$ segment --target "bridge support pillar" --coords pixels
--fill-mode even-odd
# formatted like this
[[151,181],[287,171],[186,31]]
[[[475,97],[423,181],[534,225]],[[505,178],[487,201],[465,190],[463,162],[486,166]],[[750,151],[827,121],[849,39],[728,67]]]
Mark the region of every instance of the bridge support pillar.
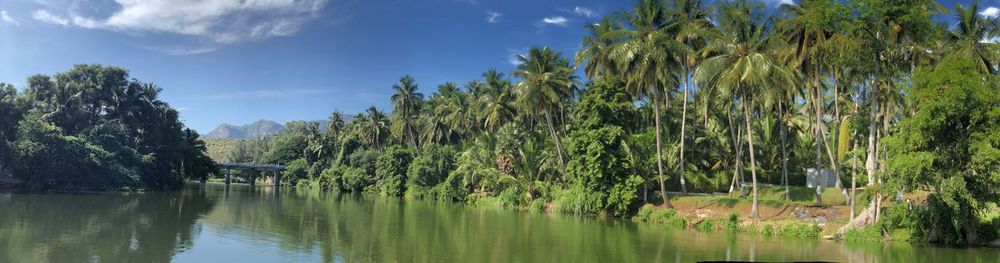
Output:
[[225,180],[225,184],[226,186],[230,185],[231,181],[231,175],[232,171],[231,169],[227,169],[226,171]]
[[275,171],[273,171],[275,180],[274,179],[274,184],[276,187],[281,185],[281,172]]
[[254,187],[256,182],[257,172],[255,171],[250,171],[249,174],[249,183],[251,187]]

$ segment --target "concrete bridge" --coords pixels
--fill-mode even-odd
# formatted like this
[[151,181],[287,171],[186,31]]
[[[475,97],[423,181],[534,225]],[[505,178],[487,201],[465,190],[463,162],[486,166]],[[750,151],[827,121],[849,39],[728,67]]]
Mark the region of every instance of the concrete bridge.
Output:
[[220,170],[225,170],[225,184],[228,185],[231,183],[232,176],[231,174],[232,170],[241,170],[250,172],[249,182],[251,186],[255,186],[256,177],[258,172],[271,173],[274,177],[274,185],[276,186],[280,185],[281,179],[281,173],[285,168],[286,166],[282,164],[268,164],[246,163],[218,163],[217,165]]

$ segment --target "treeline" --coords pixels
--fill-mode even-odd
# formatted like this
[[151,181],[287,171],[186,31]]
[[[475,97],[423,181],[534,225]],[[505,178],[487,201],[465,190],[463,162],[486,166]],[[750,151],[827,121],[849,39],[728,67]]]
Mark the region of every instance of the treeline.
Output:
[[205,154],[205,145],[196,132],[185,127],[178,119],[178,112],[159,99],[160,88],[152,83],[146,83],[129,77],[127,69],[97,65],[76,65],[71,70],[50,76],[40,74],[29,77],[25,88],[19,92],[13,85],[0,83],[0,176],[12,176],[21,180],[26,188],[33,190],[123,190],[132,189],[165,190],[180,188],[184,179],[201,179],[216,171],[215,163]]
[[[997,238],[1000,221],[992,210],[1000,196],[1000,101],[998,90],[998,19],[981,15],[977,2],[948,10],[932,0],[804,0],[769,14],[760,2],[737,0],[710,6],[698,0],[639,0],[631,10],[619,12],[592,24],[573,60],[548,48],[534,48],[521,56],[511,78],[493,69],[467,84],[444,83],[428,96],[420,92],[414,78],[404,76],[393,88],[391,114],[372,107],[346,124],[338,111],[330,117],[328,132],[320,133],[316,123],[295,123],[281,136],[242,143],[233,160],[288,163],[287,182],[350,191],[580,213],[628,216],[642,203],[659,203],[669,207],[669,192],[733,192],[746,182],[753,208],[748,218],[757,218],[758,184],[803,185],[808,168],[827,169],[837,175],[837,187],[849,196],[853,219],[841,232],[871,231],[878,235],[898,229],[909,229],[920,240],[953,243],[972,243]],[[903,193],[927,194],[911,206],[901,199]],[[578,68],[585,73],[585,80],[573,74]]]

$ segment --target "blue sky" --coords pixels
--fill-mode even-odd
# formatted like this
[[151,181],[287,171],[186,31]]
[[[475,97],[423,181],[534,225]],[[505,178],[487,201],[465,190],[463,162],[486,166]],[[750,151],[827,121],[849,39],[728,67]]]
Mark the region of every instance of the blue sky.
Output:
[[[22,85],[28,76],[35,73],[50,74],[67,70],[75,63],[96,63],[120,66],[130,69],[132,77],[159,84],[163,89],[162,98],[180,111],[186,125],[205,133],[221,123],[243,124],[262,119],[279,121],[325,119],[335,108],[353,114],[373,105],[388,111],[392,84],[405,74],[414,76],[427,96],[440,84],[449,81],[463,83],[478,78],[482,72],[494,67],[504,72],[512,70],[511,58],[533,46],[548,46],[570,56],[579,48],[584,25],[612,12],[626,8],[634,1],[342,0],[4,0],[0,4],[0,81]],[[984,0],[980,7],[997,16],[1000,0]],[[954,1],[939,1],[950,9]],[[772,6],[783,0],[766,0]]]

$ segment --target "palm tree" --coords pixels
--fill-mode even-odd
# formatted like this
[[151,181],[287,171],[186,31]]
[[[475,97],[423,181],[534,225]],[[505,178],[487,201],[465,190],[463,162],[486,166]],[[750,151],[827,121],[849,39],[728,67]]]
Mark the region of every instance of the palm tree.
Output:
[[535,47],[530,49],[527,55],[521,53],[516,57],[520,62],[513,74],[522,80],[516,86],[518,94],[518,102],[525,111],[541,113],[544,117],[551,135],[554,141],[559,159],[560,168],[565,169],[565,157],[560,140],[553,121],[553,111],[558,109],[564,100],[573,96],[576,89],[577,77],[573,75],[573,71],[568,60],[561,57],[561,54],[546,47],[540,48]]
[[751,112],[754,106],[754,96],[777,83],[784,82],[793,82],[793,74],[769,54],[769,50],[772,46],[768,23],[762,18],[763,8],[760,4],[741,0],[721,6],[719,19],[720,31],[706,49],[709,54],[714,54],[703,61],[696,70],[695,77],[702,87],[713,87],[724,90],[729,90],[732,98],[741,102],[746,130],[751,166],[753,203],[751,213],[752,218],[758,218],[758,200],[757,181]]
[[482,74],[486,80],[483,95],[475,102],[478,106],[483,128],[488,131],[495,132],[505,124],[513,120],[516,112],[514,101],[515,99],[511,82],[504,78],[504,74],[494,69],[488,71]]
[[388,126],[389,128],[389,121],[385,114],[379,110],[374,106],[370,106],[364,114],[359,114],[360,125],[358,128],[358,137],[361,142],[368,146],[377,148],[381,148],[385,146],[385,142],[389,135]]
[[[834,173],[839,174],[839,166],[835,163],[832,152],[828,146],[822,119],[825,102],[822,94],[825,86],[820,80],[825,73],[823,67],[827,59],[821,50],[839,30],[836,24],[843,20],[839,15],[847,15],[844,11],[845,6],[836,1],[828,0],[802,0],[798,5],[792,4],[782,4],[782,9],[789,17],[781,22],[779,26],[788,43],[794,45],[797,49],[797,57],[791,65],[797,68],[806,79],[806,85],[814,122],[813,128],[815,147],[815,158],[814,167],[819,175],[822,171],[822,165],[823,149],[825,145]],[[817,184],[816,199],[817,204],[821,202],[821,192],[822,184]],[[837,189],[842,187],[839,180],[837,180]]]
[[398,84],[393,84],[394,93],[391,98],[394,109],[392,115],[392,132],[399,141],[409,144],[413,147],[417,147],[417,137],[416,124],[418,116],[418,112],[423,101],[423,94],[417,91],[418,86],[412,76],[406,75],[401,78]]
[[343,130],[345,126],[345,122],[342,111],[337,110],[331,113],[330,117],[328,118],[327,129],[327,133],[333,136],[339,136]]
[[457,84],[449,82],[438,86],[438,89],[428,102],[421,117],[424,128],[424,133],[420,135],[425,143],[436,143],[441,144],[457,142],[465,135],[471,134],[475,120],[469,117],[472,111],[469,107],[466,94],[459,89]]
[[587,25],[586,27],[590,34],[584,37],[582,41],[583,48],[576,53],[575,60],[578,64],[584,65],[584,72],[589,79],[593,79],[601,76],[615,74],[614,61],[612,61],[609,53],[612,47],[619,39],[615,38],[612,32],[622,30],[621,26],[613,21],[610,17],[605,17],[598,23]]
[[673,0],[673,7],[668,12],[672,20],[668,26],[675,34],[674,41],[681,43],[681,52],[676,53],[679,57],[674,59],[681,62],[681,74],[684,84],[679,151],[679,175],[682,192],[687,194],[685,179],[685,153],[687,113],[691,77],[690,70],[697,65],[698,60],[697,51],[706,44],[704,35],[713,27],[709,20],[710,10],[703,8],[701,0]]
[[1000,44],[994,41],[995,38],[1000,37],[1000,18],[996,17],[986,17],[980,14],[978,9],[980,1],[976,0],[971,3],[967,9],[959,4],[954,5],[955,18],[958,22],[951,31],[948,32],[948,40],[952,54],[973,59],[978,65],[980,73],[991,74],[997,74],[996,61],[1000,52]]
[[607,33],[611,39],[622,39],[612,47],[608,54],[614,63],[615,74],[622,76],[626,82],[627,92],[638,98],[648,98],[653,107],[654,115],[657,154],[656,155],[661,196],[665,206],[672,207],[666,194],[663,159],[662,144],[661,112],[658,96],[663,94],[665,102],[669,100],[669,87],[673,87],[678,81],[676,75],[672,74],[679,65],[672,55],[679,45],[674,39],[666,27],[669,21],[664,3],[659,0],[642,0],[637,3],[632,12],[620,12],[615,15],[621,17],[628,24],[628,28],[624,28]]

